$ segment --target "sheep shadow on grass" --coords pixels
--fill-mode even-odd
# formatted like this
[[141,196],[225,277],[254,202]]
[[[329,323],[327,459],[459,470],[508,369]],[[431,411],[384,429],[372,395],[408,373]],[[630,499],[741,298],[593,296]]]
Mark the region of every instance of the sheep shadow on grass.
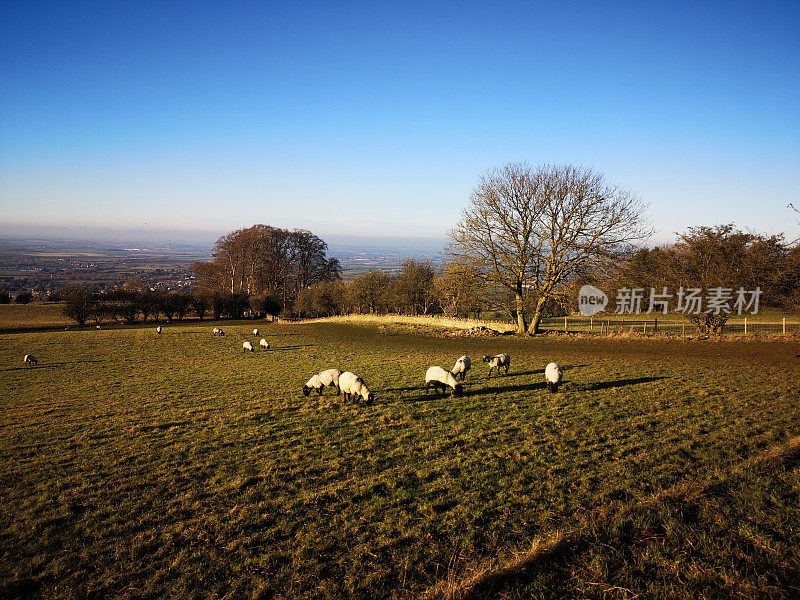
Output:
[[409,387],[392,388],[388,388],[384,391],[389,392],[402,392],[407,391],[424,390],[424,386],[407,386]]
[[275,347],[270,347],[269,352],[289,350],[295,350],[304,348],[309,347],[314,347],[314,344],[300,344],[298,345],[287,346]]
[[76,360],[78,361],[58,362],[50,362],[33,366],[24,366],[12,367],[4,369],[0,369],[0,372],[7,372],[19,370],[30,370],[52,368],[76,364],[95,363],[99,363],[104,362],[101,360]]
[[624,379],[613,381],[606,381],[588,385],[583,389],[586,391],[591,391],[602,390],[639,384],[652,382],[668,378],[665,376],[651,376],[649,377],[644,377]]
[[536,383],[532,383],[516,385],[490,387],[486,387],[475,389],[465,390],[464,396],[471,396],[481,394],[494,394],[510,392],[518,392],[533,391],[547,388],[544,382]]
[[[494,373],[490,376],[491,375],[486,374],[482,376],[477,376],[471,379],[474,381],[485,380],[493,380],[499,377],[507,377],[526,376],[539,374],[542,375],[544,374],[544,368],[541,369],[521,372],[516,372],[511,369],[507,375],[504,371],[499,374]],[[470,380],[470,376],[468,373],[466,380]]]
[[[511,392],[522,392],[540,390],[546,389],[546,384],[543,382],[516,385],[489,387],[479,387],[472,389],[465,387],[461,397],[464,398],[486,394],[495,394]],[[407,392],[419,391],[421,396],[408,398],[408,401],[414,402],[429,401],[446,398],[458,399],[449,388],[443,395],[439,391],[426,392],[424,385],[415,387],[398,388],[385,391],[409,391]]]

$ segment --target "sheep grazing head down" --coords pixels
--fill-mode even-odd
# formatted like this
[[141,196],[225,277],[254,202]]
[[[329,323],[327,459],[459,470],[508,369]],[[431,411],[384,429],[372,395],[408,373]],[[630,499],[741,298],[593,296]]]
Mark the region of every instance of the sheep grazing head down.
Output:
[[453,395],[456,397],[461,397],[463,394],[463,386],[460,384],[456,384],[456,385],[453,389]]
[[302,391],[304,395],[304,396],[308,397],[310,393],[311,389],[309,386],[305,385],[302,387]]
[[483,356],[482,360],[484,363],[488,363],[495,357],[491,356]]

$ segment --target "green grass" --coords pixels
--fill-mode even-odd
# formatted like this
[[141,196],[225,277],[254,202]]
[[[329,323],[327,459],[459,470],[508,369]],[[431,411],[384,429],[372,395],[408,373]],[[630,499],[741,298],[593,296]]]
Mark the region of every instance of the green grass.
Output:
[[[800,434],[800,346],[797,342],[539,338],[451,338],[437,332],[408,334],[400,329],[334,324],[258,325],[274,349],[244,355],[240,348],[254,324],[224,325],[226,337],[212,338],[209,325],[167,325],[160,337],[150,328],[0,334],[0,597],[91,598],[402,598],[489,593],[509,598],[540,597],[796,597],[800,572],[800,482],[792,465],[771,469],[751,468],[758,456]],[[377,395],[376,405],[347,404],[332,395],[303,397],[299,389],[311,374],[332,365],[361,374]],[[474,358],[462,398],[424,395],[424,370],[433,363],[449,367],[464,352]],[[513,355],[510,375],[488,379],[480,355],[502,352]],[[557,395],[546,392],[541,373],[551,359],[565,366],[565,384]],[[525,554],[536,540],[563,540],[546,552]],[[38,368],[23,369],[22,356],[30,351],[40,359]]]
[[58,303],[32,303],[28,304],[0,304],[0,330],[27,329],[32,329],[54,327],[64,327],[75,326],[75,322],[62,314],[62,305]]

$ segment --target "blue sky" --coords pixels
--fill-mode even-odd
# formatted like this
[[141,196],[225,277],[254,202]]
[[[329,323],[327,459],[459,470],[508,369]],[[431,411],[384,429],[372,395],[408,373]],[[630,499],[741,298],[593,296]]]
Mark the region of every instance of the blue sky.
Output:
[[799,237],[798,216],[785,206],[800,201],[800,2],[492,2],[357,3],[41,2],[5,0],[0,9],[0,233],[91,229],[186,232],[186,237],[209,236],[256,223],[308,228],[324,237],[412,236],[442,238],[457,220],[480,173],[507,162],[570,163],[594,168],[649,203],[648,213],[661,242],[689,226],[732,222],[757,231]]

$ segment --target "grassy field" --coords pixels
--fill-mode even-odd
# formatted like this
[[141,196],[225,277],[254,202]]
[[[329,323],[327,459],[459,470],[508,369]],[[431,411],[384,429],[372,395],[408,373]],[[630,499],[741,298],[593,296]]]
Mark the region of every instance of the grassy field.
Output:
[[[209,325],[166,326],[161,337],[151,328],[0,334],[0,598],[333,598],[544,597],[627,598],[795,598],[800,592],[800,420],[800,344],[793,341],[721,341],[489,337],[456,339],[433,329],[412,334],[402,327],[329,323],[258,325],[273,346],[268,352],[241,353],[253,323],[225,324],[226,337],[212,338]],[[305,398],[299,389],[311,374],[332,365],[361,374],[377,395],[376,404],[345,403],[331,393]],[[462,398],[425,395],[424,369],[433,363],[449,367],[464,352],[474,358]],[[488,379],[480,355],[503,352],[513,356],[509,375]],[[543,386],[543,367],[553,359],[565,366],[565,384],[556,395]],[[21,360],[30,351],[40,359],[38,368],[24,368]]]
[[53,327],[74,327],[76,322],[62,315],[62,304],[52,303],[43,304],[35,303],[29,304],[0,304],[0,330],[9,330],[46,328]]

